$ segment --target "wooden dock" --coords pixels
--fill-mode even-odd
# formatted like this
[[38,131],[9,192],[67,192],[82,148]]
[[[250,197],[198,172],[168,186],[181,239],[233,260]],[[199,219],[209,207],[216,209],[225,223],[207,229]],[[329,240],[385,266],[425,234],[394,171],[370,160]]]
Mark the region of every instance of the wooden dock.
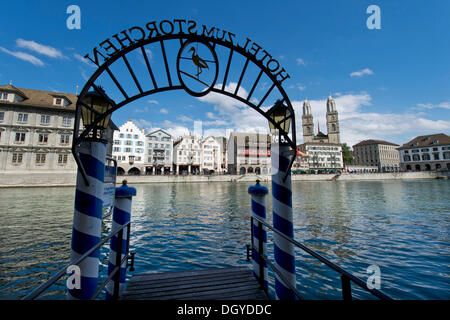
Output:
[[175,272],[135,274],[130,280],[126,289],[121,295],[120,299],[125,300],[267,300],[268,298],[265,292],[261,290],[258,282],[251,271],[248,267],[234,267],[230,268],[223,268],[199,270]]

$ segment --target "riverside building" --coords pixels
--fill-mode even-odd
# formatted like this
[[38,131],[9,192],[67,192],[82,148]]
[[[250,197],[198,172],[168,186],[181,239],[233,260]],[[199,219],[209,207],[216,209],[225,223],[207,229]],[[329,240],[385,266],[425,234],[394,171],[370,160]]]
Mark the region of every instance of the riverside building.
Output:
[[221,173],[222,169],[222,155],[221,146],[217,140],[214,137],[210,136],[201,141],[201,162],[200,171],[203,173]]
[[145,161],[145,145],[146,139],[144,130],[141,131],[130,119],[127,122],[120,126],[118,130],[114,132],[114,138],[112,154],[114,159],[116,159],[118,163],[118,176],[125,173],[135,175],[141,174],[145,169],[144,163]]
[[264,174],[270,174],[271,162],[270,156],[271,138],[269,134],[251,133],[244,133],[232,132],[228,140],[227,151],[228,173],[233,174],[245,174],[249,173]]
[[450,170],[450,137],[442,133],[437,134],[427,135],[417,137],[399,147],[398,150],[400,157],[400,165],[403,171],[423,171],[446,170]]
[[353,146],[353,152],[354,160],[353,165],[371,167],[376,166],[379,172],[397,172],[400,168],[400,163],[399,154],[397,150],[398,145],[390,142],[379,140],[370,139],[368,140],[364,140],[358,143]]
[[[21,88],[9,84],[0,86],[0,171],[26,172],[59,171],[76,171],[77,166],[71,152],[75,112],[77,96],[73,94],[49,91]],[[112,132],[116,127],[111,120],[105,137],[108,141],[107,154],[111,156],[111,148]]]
[[338,171],[344,168],[342,153],[342,146],[340,142],[340,132],[338,114],[336,107],[336,103],[331,95],[327,98],[327,111],[326,115],[327,127],[327,135],[320,131],[320,127],[318,127],[318,134],[314,135],[314,124],[310,102],[306,99],[303,104],[303,113],[302,117],[303,137],[304,143],[298,146],[298,150],[303,153],[307,154],[308,158],[308,167],[315,172],[330,171]]
[[173,171],[173,139],[172,135],[161,129],[158,129],[146,135],[146,170],[146,174],[160,175],[163,174],[171,174]]
[[173,146],[173,163],[175,170],[176,174],[201,174],[201,144],[199,140],[193,135],[187,135],[174,141]]

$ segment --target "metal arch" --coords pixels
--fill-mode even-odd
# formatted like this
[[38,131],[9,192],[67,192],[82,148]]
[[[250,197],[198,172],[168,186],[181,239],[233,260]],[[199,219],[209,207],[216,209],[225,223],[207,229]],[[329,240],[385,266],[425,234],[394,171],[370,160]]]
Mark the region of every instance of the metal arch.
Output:
[[[228,48],[230,52],[227,63],[227,67],[221,88],[213,87],[211,91],[229,96],[253,108],[273,124],[275,128],[279,130],[279,135],[285,139],[292,149],[291,158],[287,171],[289,173],[296,156],[296,134],[295,113],[290,100],[284,89],[273,74],[269,72],[255,56],[250,54],[243,48],[226,41],[211,37],[195,34],[182,34],[162,35],[138,41],[120,50],[106,60],[104,62],[87,81],[80,93],[77,99],[74,126],[74,136],[72,144],[72,153],[77,164],[86,183],[88,183],[84,167],[82,165],[78,155],[78,148],[80,144],[95,127],[98,123],[118,109],[131,102],[151,94],[174,90],[186,89],[181,85],[174,85],[171,78],[164,46],[164,41],[178,39],[180,40],[180,45],[183,46],[184,41],[211,43],[214,49],[219,45]],[[88,107],[83,102],[85,96],[91,88],[103,95],[103,92],[95,85],[95,81],[106,71],[123,95],[125,99],[118,103],[106,96],[113,107],[105,113],[99,115],[93,123],[87,127],[80,133],[81,107]],[[282,101],[288,108],[290,112],[292,139],[289,136],[289,132],[285,132],[280,125],[283,121],[278,123],[273,120],[260,108],[275,87],[283,97]],[[165,68],[170,86],[158,87],[147,56],[144,49],[144,45],[160,42],[164,58]],[[126,54],[140,48],[144,57],[154,88],[144,92],[126,58]],[[129,97],[120,85],[108,67],[121,58],[123,59],[136,85],[139,90],[139,94]],[[228,73],[234,52],[238,53],[246,58],[246,62],[241,74],[239,81],[234,93],[225,91],[226,83],[228,79]],[[260,71],[246,99],[237,95],[243,77],[249,61],[255,64],[260,70]],[[256,105],[250,101],[251,96],[256,88],[263,73],[272,81],[272,84],[260,102]],[[287,179],[287,173],[284,179]]]

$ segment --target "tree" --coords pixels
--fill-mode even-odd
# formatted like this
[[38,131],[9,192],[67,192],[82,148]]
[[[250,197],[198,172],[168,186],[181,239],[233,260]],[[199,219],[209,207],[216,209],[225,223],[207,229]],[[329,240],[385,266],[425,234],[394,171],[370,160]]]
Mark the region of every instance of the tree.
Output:
[[354,158],[351,153],[350,148],[345,142],[342,146],[342,152],[344,165],[348,165],[353,163]]

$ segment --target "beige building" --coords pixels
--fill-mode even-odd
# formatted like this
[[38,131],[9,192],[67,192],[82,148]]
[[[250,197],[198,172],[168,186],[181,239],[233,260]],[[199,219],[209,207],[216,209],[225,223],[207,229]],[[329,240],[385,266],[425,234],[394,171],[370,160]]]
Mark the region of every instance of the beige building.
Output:
[[450,170],[450,138],[447,134],[439,133],[441,134],[436,134],[421,136],[415,138],[398,148],[398,151],[400,155],[400,164],[403,171],[423,171],[446,170]]
[[249,133],[242,133],[232,132],[228,140],[227,149],[227,154],[228,172],[231,174],[245,174],[249,173],[264,174],[270,174],[271,162],[270,156],[271,144],[271,138],[269,134]]
[[0,170],[10,171],[59,170],[76,170],[76,164],[71,153],[75,106],[77,95],[20,88],[10,85],[0,86]]
[[398,145],[390,142],[380,140],[368,139],[360,142],[353,146],[353,154],[354,160],[352,164],[355,165],[371,167],[376,166],[379,172],[394,172],[399,171],[400,160],[398,150],[397,152]]
[[[39,171],[75,171],[77,167],[71,151],[73,136],[74,119],[77,96],[72,94],[21,88],[17,88],[11,85],[0,86],[0,171],[30,172]],[[108,141],[107,154],[111,155],[111,149],[112,132],[116,127],[110,120],[110,126],[105,134]]]

